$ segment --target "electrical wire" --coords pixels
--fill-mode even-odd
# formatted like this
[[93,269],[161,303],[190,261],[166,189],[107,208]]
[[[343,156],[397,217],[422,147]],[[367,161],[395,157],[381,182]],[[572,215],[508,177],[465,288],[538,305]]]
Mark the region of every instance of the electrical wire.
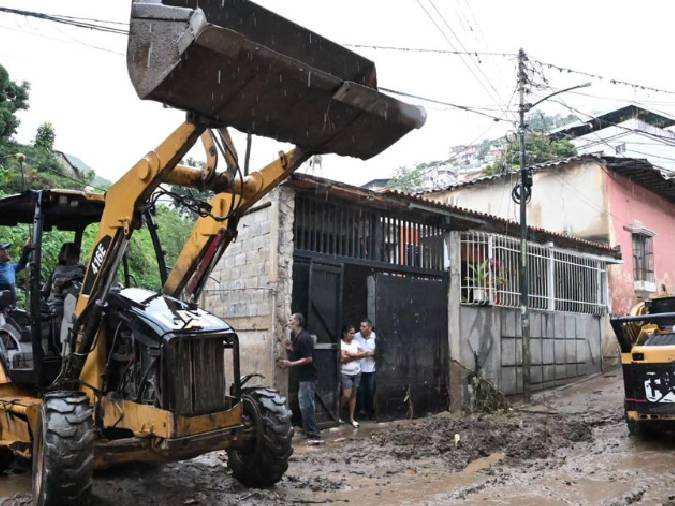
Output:
[[625,86],[646,91],[648,91],[675,95],[675,91],[655,87],[632,82],[624,81],[594,73],[582,71],[560,66],[549,62],[545,62],[541,60],[530,58],[533,61],[547,68],[557,70],[562,73],[570,73],[600,80],[606,80],[611,84]]
[[[433,0],[427,0],[433,9],[435,10],[443,24],[453,36],[463,51],[468,51],[457,34],[447,21],[445,17],[437,7]],[[473,64],[478,72],[483,76],[488,85],[494,92],[498,99],[497,103],[501,103],[503,100],[499,92],[492,83],[481,67],[472,58],[468,58]],[[481,63],[477,56],[478,63]]]
[[112,26],[106,26],[106,24],[119,24],[117,22],[101,21],[105,24],[90,22],[84,20],[87,18],[79,18],[70,16],[54,15],[45,13],[0,7],[0,13],[14,14],[63,24],[79,28],[83,28],[105,32],[126,35],[129,33],[127,29],[123,29]]
[[[423,4],[421,0],[415,0],[420,8],[446,41],[453,50],[457,51],[457,49],[441,26],[440,26],[436,20]],[[490,99],[495,101],[496,104],[500,103],[500,99],[495,100],[495,98],[490,90],[476,73],[470,64],[466,62],[464,58],[460,56],[460,59],[473,76],[478,82],[480,86],[484,89]]]
[[409,93],[388,88],[380,87],[379,90],[387,92],[431,103],[442,105],[490,118],[494,121],[502,121],[512,123],[511,119],[495,116],[475,109],[471,107],[423,97]]
[[516,58],[518,53],[484,52],[480,51],[473,51],[469,50],[463,51],[429,48],[408,47],[380,45],[358,44],[345,43],[344,46],[356,48],[363,48],[381,50],[390,50],[404,52],[426,53],[430,53],[454,55],[478,56],[493,57],[501,57]]

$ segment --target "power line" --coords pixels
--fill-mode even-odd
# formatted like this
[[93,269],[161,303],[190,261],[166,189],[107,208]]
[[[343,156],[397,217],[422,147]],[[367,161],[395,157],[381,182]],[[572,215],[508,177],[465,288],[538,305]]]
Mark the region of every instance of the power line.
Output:
[[[436,28],[452,49],[456,51],[457,49],[440,25],[438,24],[436,20],[426,8],[420,0],[415,0],[418,5],[430,21]],[[462,62],[474,77],[492,100],[496,100],[495,99],[490,90],[476,73],[472,67],[460,56]],[[494,102],[499,103],[499,99]]]
[[97,23],[86,21],[84,20],[88,18],[80,18],[69,16],[47,14],[45,13],[0,7],[0,13],[4,13],[25,16],[67,25],[75,27],[117,34],[128,35],[128,30],[119,28],[112,26],[107,26],[107,24],[118,24],[118,22],[106,21],[100,21]]
[[545,62],[540,60],[531,58],[531,60],[547,68],[557,70],[562,73],[571,73],[600,80],[605,80],[612,84],[630,87],[642,90],[675,95],[675,91],[640,84],[616,79],[605,76],[599,74],[582,71],[560,66],[549,62]]
[[[466,48],[457,34],[447,21],[445,17],[437,7],[433,0],[428,0],[433,9],[434,9],[440,18],[442,22],[454,37],[462,50],[466,51]],[[482,75],[489,86],[495,93],[500,102],[503,100],[499,92],[494,86],[488,77],[480,66],[470,57],[469,59],[473,64],[480,74]]]
[[471,107],[423,97],[405,92],[382,87],[378,88],[383,91],[431,103],[443,105],[490,118],[495,121],[502,121],[512,123],[511,119],[495,116],[475,109]]
[[380,50],[390,50],[404,52],[429,53],[456,55],[478,56],[514,58],[517,57],[517,53],[506,53],[494,52],[474,51],[468,50],[464,51],[430,48],[409,47],[381,45],[359,44],[345,43],[344,46],[358,48],[364,48]]
[[[628,132],[635,133],[646,134],[664,140],[668,144],[675,147],[675,139],[664,137],[641,130],[629,128],[623,126],[612,122],[608,122],[610,125]],[[565,107],[574,113],[586,116],[590,119],[594,118],[593,116],[582,112],[558,99],[553,101]],[[675,162],[675,158],[671,158],[647,153],[632,149],[630,150],[648,157],[661,159],[666,161]],[[592,132],[598,139],[599,143],[603,144],[613,150],[616,148],[612,146],[596,132]]]
[[113,54],[124,56],[124,53],[106,48],[101,46],[90,44],[89,43],[74,39],[65,39],[44,34],[36,31],[24,29],[16,27],[14,28],[0,25],[1,29],[18,32],[46,39],[70,44],[74,44],[83,46]]

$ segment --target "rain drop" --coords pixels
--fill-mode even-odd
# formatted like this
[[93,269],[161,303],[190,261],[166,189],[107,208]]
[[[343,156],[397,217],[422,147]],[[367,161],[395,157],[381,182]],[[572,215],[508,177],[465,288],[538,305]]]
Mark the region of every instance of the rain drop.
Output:
[[307,85],[308,88],[311,87],[311,72],[308,72]]
[[221,70],[218,70],[217,81],[218,84],[221,84]]

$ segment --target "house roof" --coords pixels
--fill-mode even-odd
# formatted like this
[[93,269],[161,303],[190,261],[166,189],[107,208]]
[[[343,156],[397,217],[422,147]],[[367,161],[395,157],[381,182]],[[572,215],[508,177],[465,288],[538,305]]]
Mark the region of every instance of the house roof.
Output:
[[653,126],[659,128],[666,128],[675,125],[675,119],[660,113],[654,112],[634,104],[630,104],[594,117],[586,121],[578,121],[549,132],[549,137],[553,140],[570,139],[609,127],[614,126],[629,119],[640,119]]
[[[599,156],[588,154],[529,166],[533,173],[557,169],[563,166],[578,162],[593,161],[599,163],[612,172],[626,178],[643,187],[661,196],[670,202],[675,203],[675,176],[670,172],[661,169],[645,159],[640,159],[617,157]],[[442,191],[451,191],[473,185],[490,184],[501,180],[506,177],[512,177],[514,173],[503,173],[490,176],[485,176],[466,181],[440,189],[423,192],[428,193]]]
[[[457,230],[476,229],[518,237],[520,233],[520,226],[517,222],[469,209],[450,205],[415,194],[411,194],[389,189],[374,191],[346,184],[342,182],[306,174],[296,173],[286,181],[285,185],[301,191],[309,191],[323,195],[331,194],[338,198],[355,201],[363,205],[387,209],[393,209],[432,214],[448,219],[450,228]],[[618,248],[612,248],[606,245],[534,227],[528,227],[530,239],[540,243],[553,242],[556,246],[613,258],[620,259],[622,254]]]

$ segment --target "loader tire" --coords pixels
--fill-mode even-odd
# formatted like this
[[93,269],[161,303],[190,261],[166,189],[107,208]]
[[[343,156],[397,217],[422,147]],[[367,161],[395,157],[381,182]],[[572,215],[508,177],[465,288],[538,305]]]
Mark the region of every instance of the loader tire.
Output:
[[0,473],[11,467],[14,461],[14,453],[7,448],[0,448]]
[[228,451],[228,466],[232,471],[233,476],[244,485],[252,487],[267,487],[279,482],[288,468],[288,459],[293,453],[292,441],[294,430],[291,421],[292,412],[287,407],[285,398],[281,396],[274,390],[262,387],[245,389],[242,396],[243,412],[244,418],[256,428],[255,446],[247,451],[232,449]]
[[92,477],[94,466],[94,435],[92,412],[87,396],[81,392],[56,391],[48,393],[43,397],[33,444],[32,466],[33,478],[33,504],[39,506],[65,506],[89,504],[92,485]]

